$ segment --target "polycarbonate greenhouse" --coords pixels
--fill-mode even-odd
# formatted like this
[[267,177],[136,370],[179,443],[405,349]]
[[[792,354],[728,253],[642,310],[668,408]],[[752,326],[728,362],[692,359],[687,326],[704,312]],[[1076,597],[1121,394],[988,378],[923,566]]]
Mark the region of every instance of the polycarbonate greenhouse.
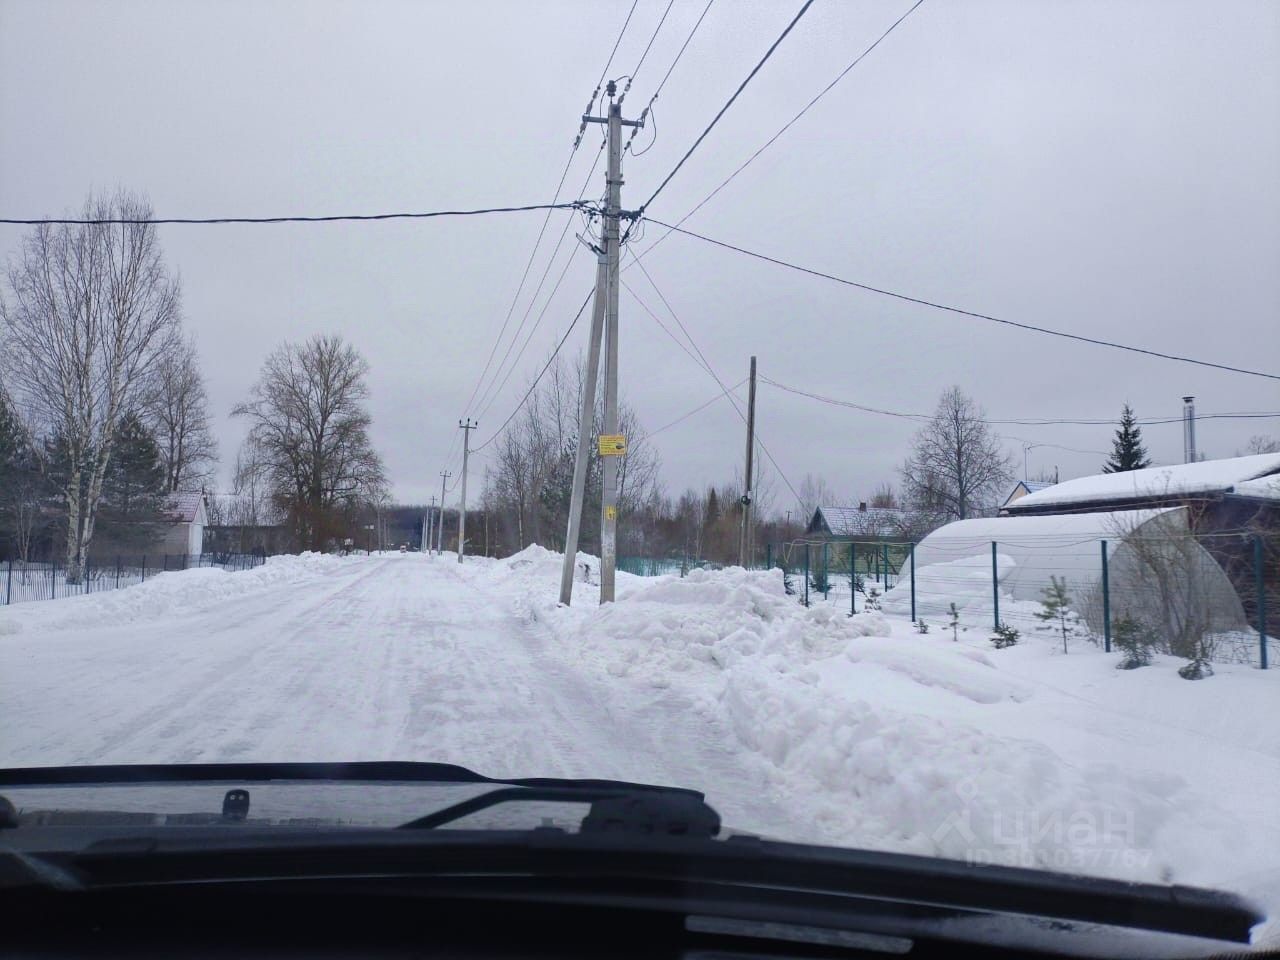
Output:
[[[1243,628],[1246,618],[1239,598],[1223,569],[1190,533],[1185,506],[1159,509],[970,519],[954,522],[932,532],[915,547],[915,593],[917,617],[944,623],[954,602],[964,624],[989,628],[995,619],[993,580],[998,577],[1001,620],[1025,623],[1032,612],[1025,602],[1038,605],[1053,576],[1065,582],[1074,609],[1095,634],[1103,633],[1102,542],[1107,543],[1111,619],[1128,616],[1160,632],[1175,649],[1184,637]],[[910,613],[911,593],[909,577],[903,576],[882,602],[885,611],[900,614]]]

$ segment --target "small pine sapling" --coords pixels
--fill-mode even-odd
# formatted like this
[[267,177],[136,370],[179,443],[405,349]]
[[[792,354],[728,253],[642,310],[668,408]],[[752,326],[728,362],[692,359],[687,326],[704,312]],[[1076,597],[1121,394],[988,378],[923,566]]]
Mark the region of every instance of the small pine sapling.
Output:
[[872,585],[866,594],[864,611],[879,611],[881,608],[880,602],[881,596],[880,592],[876,586]]
[[1118,669],[1133,669],[1149,665],[1152,658],[1153,639],[1149,630],[1143,623],[1125,615],[1112,624],[1112,642],[1122,656],[1120,662],[1116,665]]
[[1002,623],[995,628],[991,637],[991,642],[996,649],[1003,649],[1017,644],[1020,634],[1018,630],[1010,625]]
[[1066,589],[1066,581],[1055,576],[1050,576],[1050,585],[1042,589],[1042,609],[1034,614],[1038,619],[1051,624],[1056,621],[1061,630],[1063,640],[1064,654],[1068,652],[1067,644],[1068,636],[1068,620],[1070,616],[1070,598]]
[[953,641],[958,641],[959,612],[955,602],[951,602],[948,611],[950,618],[949,625],[953,632]]
[[916,631],[921,634],[927,634],[929,631],[929,624],[921,619],[916,621],[915,624]]

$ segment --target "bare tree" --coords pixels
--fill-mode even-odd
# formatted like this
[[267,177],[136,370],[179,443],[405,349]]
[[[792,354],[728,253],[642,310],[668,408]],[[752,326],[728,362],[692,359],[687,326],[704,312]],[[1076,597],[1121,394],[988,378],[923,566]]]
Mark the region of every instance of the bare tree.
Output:
[[872,493],[870,504],[873,508],[882,509],[896,509],[899,505],[895,490],[892,484],[886,481],[879,484]]
[[1246,445],[1244,451],[1240,455],[1255,455],[1280,453],[1280,440],[1266,435],[1252,435]]
[[940,522],[977,516],[993,506],[1011,476],[1009,457],[986,421],[984,412],[956,386],[941,395],[934,417],[915,434],[910,453],[901,470],[907,502],[913,509]]
[[798,519],[800,527],[806,527],[812,519],[816,510],[820,506],[826,506],[835,505],[837,498],[823,477],[816,477],[812,474],[806,473],[801,482],[799,490],[799,497],[802,514]]
[[158,363],[174,345],[180,321],[180,288],[165,266],[147,200],[121,191],[110,197],[90,197],[82,211],[87,224],[39,225],[23,239],[19,256],[7,271],[11,298],[0,306],[4,326],[7,372],[14,391],[50,431],[58,433],[66,444],[70,467],[63,492],[67,516],[67,581],[78,582],[93,534],[103,480],[112,452],[114,431],[123,413],[137,406]]
[[337,336],[316,336],[301,344],[285,343],[267,357],[249,400],[234,407],[232,415],[246,417],[252,423],[248,441],[260,466],[273,502],[287,518],[301,547],[317,550],[342,531],[345,513],[359,502],[369,503],[386,486],[382,464],[369,439],[370,416],[366,406],[368,365],[357,351]]
[[157,367],[151,389],[142,405],[143,415],[157,439],[165,472],[166,490],[199,490],[211,478],[217,459],[217,446],[208,417],[208,400],[193,341],[188,338],[163,357]]

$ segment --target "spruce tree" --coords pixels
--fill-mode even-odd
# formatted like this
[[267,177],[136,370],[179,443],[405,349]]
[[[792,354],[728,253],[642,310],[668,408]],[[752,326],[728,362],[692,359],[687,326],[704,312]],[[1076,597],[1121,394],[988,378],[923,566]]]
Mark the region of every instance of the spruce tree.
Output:
[[122,417],[116,430],[113,454],[103,478],[100,521],[103,538],[118,549],[143,550],[164,533],[160,523],[163,514],[166,479],[161,452],[154,436],[136,414],[130,413]]
[[1114,439],[1112,454],[1103,467],[1103,472],[1108,474],[1142,469],[1150,466],[1151,462],[1142,441],[1141,430],[1136,421],[1132,408],[1126,403],[1123,408],[1121,420]]

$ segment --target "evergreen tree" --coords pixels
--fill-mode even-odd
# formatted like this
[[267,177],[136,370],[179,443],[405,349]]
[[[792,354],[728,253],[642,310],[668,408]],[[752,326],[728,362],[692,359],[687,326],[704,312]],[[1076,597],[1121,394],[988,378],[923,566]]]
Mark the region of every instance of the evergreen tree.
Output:
[[1126,403],[1123,408],[1120,425],[1113,440],[1113,452],[1103,467],[1103,472],[1108,474],[1142,469],[1152,465],[1142,441],[1141,430],[1136,421],[1132,408]]
[[113,452],[103,479],[100,522],[102,536],[118,548],[143,549],[164,534],[159,522],[162,518],[167,484],[162,455],[155,437],[136,413],[127,413],[120,421],[116,431]]
[[1050,585],[1042,589],[1042,609],[1034,614],[1037,618],[1047,623],[1057,622],[1061,630],[1064,648],[1064,653],[1068,653],[1068,620],[1071,614],[1070,607],[1071,601],[1066,588],[1066,579],[1050,576]]

